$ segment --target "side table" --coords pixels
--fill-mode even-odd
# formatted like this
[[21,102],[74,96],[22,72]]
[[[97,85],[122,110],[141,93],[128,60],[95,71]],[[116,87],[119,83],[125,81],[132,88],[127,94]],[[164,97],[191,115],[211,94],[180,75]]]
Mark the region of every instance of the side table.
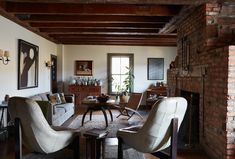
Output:
[[84,135],[86,138],[86,159],[100,159],[102,156],[102,159],[104,159],[105,149],[105,139],[108,133],[107,131],[107,133],[103,135],[98,137],[98,136],[94,134],[94,135],[86,133]]
[[4,119],[4,115],[5,109],[7,113],[7,111],[8,105],[6,104],[0,104],[1,115],[0,122],[0,140],[6,140],[8,136],[8,134],[7,127],[4,127],[4,122],[3,124],[4,120],[3,117]]

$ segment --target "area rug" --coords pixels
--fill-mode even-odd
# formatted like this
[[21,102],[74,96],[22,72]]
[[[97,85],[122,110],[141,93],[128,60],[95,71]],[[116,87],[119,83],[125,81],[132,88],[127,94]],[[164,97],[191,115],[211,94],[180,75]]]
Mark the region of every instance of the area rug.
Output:
[[[89,115],[87,115],[84,121],[84,125],[82,127],[81,123],[82,119],[82,115],[74,116],[70,121],[70,122],[63,125],[69,128],[75,129],[81,132],[81,145],[85,145],[85,140],[83,136],[84,133],[88,130],[94,128],[102,129],[107,130],[109,132],[106,138],[116,138],[116,134],[118,130],[118,129],[137,125],[143,125],[147,116],[146,112],[141,112],[144,118],[144,120],[142,120],[139,116],[135,115],[130,119],[128,121],[126,116],[121,116],[118,118],[115,117],[120,113],[118,111],[112,110],[113,116],[113,121],[111,121],[109,114],[107,114],[108,118],[108,126],[106,129],[105,120],[103,115],[104,114],[92,115],[92,120],[89,119]],[[137,152],[136,150],[132,149],[126,149],[128,150],[124,150],[123,155],[124,155],[124,159],[144,159],[144,157],[143,153]],[[117,142],[116,145],[106,145],[105,148],[105,159],[116,159],[117,157]],[[85,146],[81,146],[81,158],[85,158],[84,154],[85,150]]]
[[69,124],[68,123],[63,125],[65,127],[66,127],[78,130],[83,134],[85,131],[93,128],[104,129],[109,131],[108,138],[112,137],[116,137],[116,133],[118,130],[118,129],[127,127],[132,126],[139,125],[143,125],[143,124],[145,120],[143,120],[139,117],[136,115],[134,115],[131,119],[127,120],[127,117],[123,116],[121,116],[118,118],[115,117],[119,114],[118,113],[114,111],[113,114],[113,121],[112,123],[109,114],[107,114],[108,116],[108,127],[106,128],[105,124],[105,120],[103,114],[99,115],[92,115],[92,119],[90,122],[89,117],[89,115],[86,115],[86,117],[84,121],[84,125],[82,127],[81,123],[82,119],[82,115],[75,116]]

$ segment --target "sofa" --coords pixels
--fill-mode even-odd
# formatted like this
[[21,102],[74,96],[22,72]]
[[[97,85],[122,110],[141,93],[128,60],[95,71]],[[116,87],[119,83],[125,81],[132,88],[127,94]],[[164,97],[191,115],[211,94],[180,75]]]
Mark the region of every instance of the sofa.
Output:
[[67,120],[72,116],[73,116],[75,112],[74,95],[72,94],[64,95],[64,98],[66,102],[60,103],[55,103],[51,102],[50,97],[52,94],[48,92],[44,93],[42,93],[34,95],[29,97],[37,102],[41,108],[44,115],[50,125],[55,126],[60,126]]

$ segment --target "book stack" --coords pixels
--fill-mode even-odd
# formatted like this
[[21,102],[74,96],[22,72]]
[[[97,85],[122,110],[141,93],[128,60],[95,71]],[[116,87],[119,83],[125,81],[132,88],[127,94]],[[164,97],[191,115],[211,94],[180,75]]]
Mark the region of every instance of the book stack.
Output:
[[89,130],[88,130],[83,134],[86,136],[91,136],[99,138],[101,138],[105,136],[109,133],[107,130],[94,128]]

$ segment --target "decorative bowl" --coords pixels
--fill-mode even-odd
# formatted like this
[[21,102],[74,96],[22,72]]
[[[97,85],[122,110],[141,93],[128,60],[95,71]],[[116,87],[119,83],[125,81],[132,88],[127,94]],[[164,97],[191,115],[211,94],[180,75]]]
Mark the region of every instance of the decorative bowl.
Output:
[[97,99],[100,103],[104,103],[108,101],[110,97],[106,95],[100,95],[102,96],[98,96]]

